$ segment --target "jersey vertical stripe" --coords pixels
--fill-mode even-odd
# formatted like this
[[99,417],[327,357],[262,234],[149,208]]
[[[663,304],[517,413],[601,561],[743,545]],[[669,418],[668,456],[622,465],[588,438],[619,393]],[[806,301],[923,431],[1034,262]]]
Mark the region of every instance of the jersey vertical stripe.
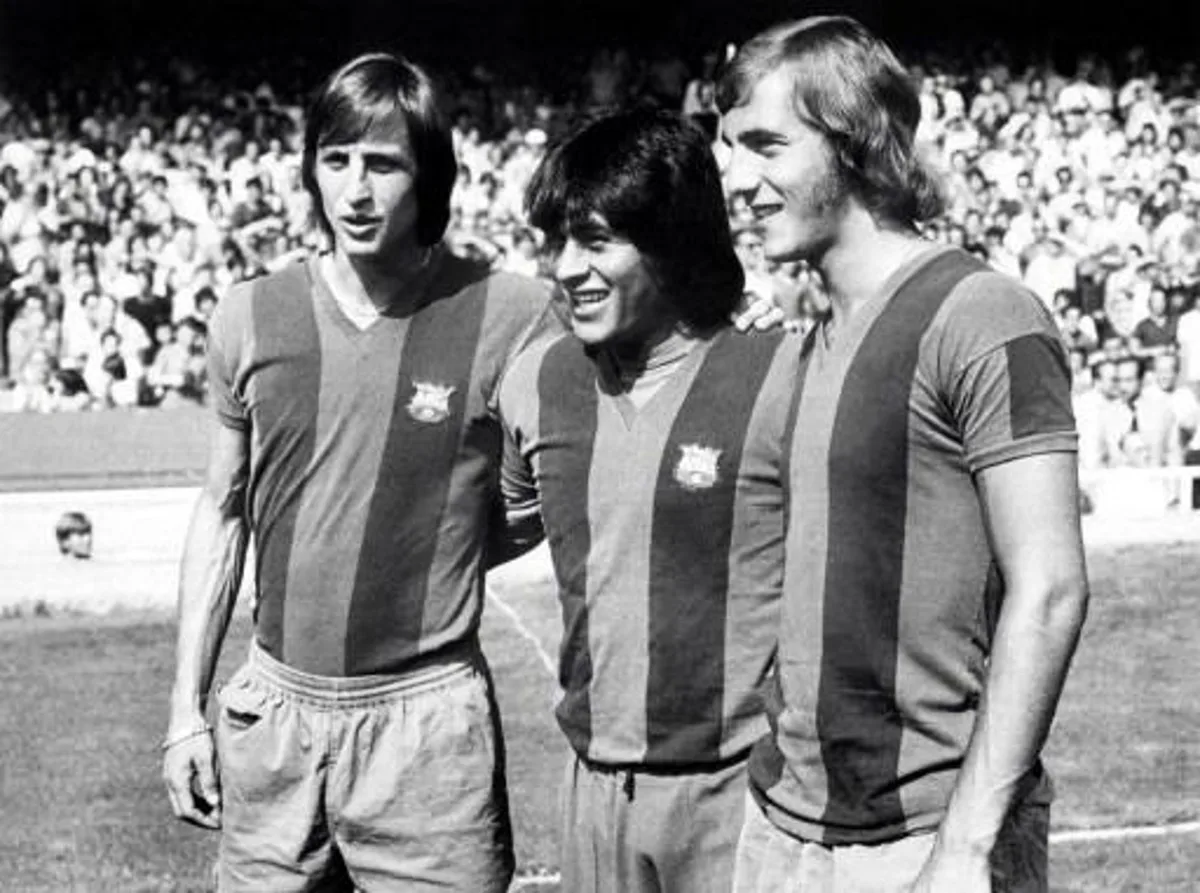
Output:
[[408,328],[396,382],[391,418],[378,474],[379,479],[371,499],[352,594],[346,634],[346,676],[362,672],[361,667],[378,665],[386,654],[394,652],[398,630],[419,638],[429,593],[427,584],[441,526],[453,469],[459,457],[473,367],[486,303],[472,293],[482,282],[454,296],[436,300],[413,316]]
[[[769,725],[769,733],[758,742],[750,756],[749,771],[756,784],[751,784],[751,793],[757,795],[760,790],[774,787],[781,780],[786,764],[785,758],[778,746],[778,718],[784,707],[779,667],[777,659],[773,665],[771,674],[762,690],[763,705]],[[785,427],[785,437],[781,468],[782,479],[790,484],[784,487],[785,518],[791,515],[793,447],[800,405],[803,395],[812,349],[818,332],[814,329],[805,337],[794,382],[794,392],[788,406],[788,417]]]
[[[896,784],[903,728],[896,708],[896,670],[909,482],[909,404],[922,336],[956,282],[977,269],[955,254],[934,261],[900,289],[867,333],[848,370],[842,388],[830,442],[829,493],[829,548],[826,567],[822,673],[818,691],[817,721],[828,782],[828,799],[824,821],[832,826],[875,827],[890,821],[903,810]],[[874,460],[868,468],[855,461],[867,456]]]
[[428,288],[429,302],[407,317],[384,313],[364,329],[353,325],[338,305],[315,258],[230,290],[215,316],[212,369],[219,422],[250,433],[250,504],[258,557],[258,641],[268,653],[297,670],[327,676],[403,672],[415,659],[475,635],[481,613],[484,545],[498,488],[501,431],[494,405],[500,376],[519,347],[552,321],[544,285],[441,253]]
[[565,693],[556,712],[574,750],[587,755],[591,737],[590,689],[592,678],[587,600],[587,563],[591,548],[588,483],[597,423],[598,401],[594,367],[575,338],[563,338],[548,350],[538,375],[539,429],[549,437],[561,440],[544,451],[537,464],[543,514],[560,591],[564,629],[560,653],[560,683]]
[[[676,415],[659,468],[652,522],[649,578],[649,661],[646,684],[647,763],[659,764],[681,759],[702,762],[717,761],[721,756],[725,661],[724,649],[729,595],[729,555],[738,478],[747,429],[762,384],[776,354],[761,346],[747,351],[744,338],[717,337]],[[699,451],[694,469],[689,467],[689,451]],[[699,475],[698,484],[689,483],[689,474]]]
[[[261,472],[255,477],[252,497],[253,517],[256,521],[257,581],[260,591],[265,583],[281,592],[287,588],[296,525],[306,480],[295,471],[311,464],[316,442],[316,421],[322,366],[317,324],[303,266],[293,265],[280,275],[253,283],[252,326],[256,354],[271,358],[257,373],[259,390],[272,392],[273,399],[259,402],[253,432],[258,447],[254,465]],[[277,643],[281,655],[284,650],[284,598],[260,600],[256,620],[260,638]]]

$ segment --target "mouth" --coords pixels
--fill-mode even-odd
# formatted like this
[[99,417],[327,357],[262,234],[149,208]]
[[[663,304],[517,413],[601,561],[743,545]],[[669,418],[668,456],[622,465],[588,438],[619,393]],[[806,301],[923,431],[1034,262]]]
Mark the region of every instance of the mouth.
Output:
[[593,291],[578,291],[570,293],[572,305],[576,307],[588,307],[597,305],[603,303],[607,298],[609,293],[608,290],[595,290]]
[[348,229],[355,231],[360,231],[369,230],[378,227],[381,223],[380,218],[364,216],[350,216],[341,218],[342,224]]

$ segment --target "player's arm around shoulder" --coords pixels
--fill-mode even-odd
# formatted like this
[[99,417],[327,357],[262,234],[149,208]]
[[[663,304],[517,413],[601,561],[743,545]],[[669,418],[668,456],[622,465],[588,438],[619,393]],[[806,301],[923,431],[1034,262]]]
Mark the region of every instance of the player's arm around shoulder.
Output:
[[913,891],[990,891],[989,858],[1002,825],[1046,739],[1087,611],[1088,588],[1079,518],[1077,461],[1065,353],[1041,307],[1029,304],[1025,293],[1000,279],[985,282],[956,309],[962,316],[948,325],[945,362],[950,404],[963,436],[965,457],[973,474],[992,553],[1005,584],[1005,595],[993,641],[984,696],[965,758],[932,854]]
[[504,512],[504,528],[502,540],[494,545],[489,563],[493,565],[514,559],[537,546],[544,537],[541,513],[541,496],[534,467],[534,454],[538,443],[539,391],[538,382],[546,351],[566,335],[549,328],[539,330],[507,363],[497,389],[497,410],[502,432],[500,487]]
[[514,335],[508,358],[509,362],[522,350],[540,341],[557,336],[567,331],[566,321],[562,315],[561,300],[554,286],[548,281],[520,274],[507,272],[492,272],[489,289],[495,299],[501,301],[506,309],[505,315],[511,324]]

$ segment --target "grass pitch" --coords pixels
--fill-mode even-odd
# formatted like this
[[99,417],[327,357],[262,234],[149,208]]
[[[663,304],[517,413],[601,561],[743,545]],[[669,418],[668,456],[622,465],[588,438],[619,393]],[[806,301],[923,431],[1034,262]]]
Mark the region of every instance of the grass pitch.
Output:
[[[0,622],[0,890],[102,892],[207,891],[216,838],[172,819],[159,777],[159,752],[172,667],[174,626],[159,613],[102,618],[40,617]],[[1078,830],[1200,819],[1200,706],[1194,697],[1200,672],[1200,551],[1193,545],[1112,549],[1090,555],[1093,602],[1084,638],[1046,754],[1058,788],[1054,827]],[[554,803],[565,747],[550,712],[555,686],[533,641],[553,655],[559,619],[552,592],[546,584],[528,580],[497,586],[511,615],[490,604],[485,614],[484,645],[495,672],[508,745],[508,769],[519,866],[526,875],[555,870]],[[1054,845],[1051,878],[1055,891],[1192,893],[1200,876],[1200,835]],[[250,628],[239,618],[225,649],[221,675],[227,677],[243,654]],[[525,889],[554,890],[555,886],[540,884]]]

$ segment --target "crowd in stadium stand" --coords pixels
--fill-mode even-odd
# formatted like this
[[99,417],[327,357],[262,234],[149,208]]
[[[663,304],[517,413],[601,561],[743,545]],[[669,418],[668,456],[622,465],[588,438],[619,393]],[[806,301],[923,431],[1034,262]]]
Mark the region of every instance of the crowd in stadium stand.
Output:
[[[65,84],[38,97],[0,96],[0,410],[68,411],[113,406],[172,406],[203,402],[205,322],[230,283],[279,267],[321,245],[299,175],[304,78],[300,67],[268,82],[173,60],[159,70],[115,63],[103,78]],[[1027,284],[1054,314],[1070,352],[1083,469],[1200,464],[1200,213],[1200,80],[1194,63],[1156,66],[1138,49],[1116,60],[1083,55],[1065,75],[1044,59],[1018,66],[993,47],[965,59],[909,58],[923,108],[918,139],[929,162],[943,173],[949,208],[927,234],[957,245]],[[447,78],[460,171],[448,240],[456,251],[532,276],[548,272],[538,236],[523,220],[522,195],[546,145],[586,112],[642,101],[679,109],[716,135],[715,78],[718,53],[688,63],[667,53],[641,60],[620,49],[601,51],[551,90],[509,82],[483,67]],[[773,299],[801,331],[813,325],[826,306],[818,278],[800,265],[775,265],[763,257],[761,237],[744,202],[733,199],[729,212],[750,295]]]

